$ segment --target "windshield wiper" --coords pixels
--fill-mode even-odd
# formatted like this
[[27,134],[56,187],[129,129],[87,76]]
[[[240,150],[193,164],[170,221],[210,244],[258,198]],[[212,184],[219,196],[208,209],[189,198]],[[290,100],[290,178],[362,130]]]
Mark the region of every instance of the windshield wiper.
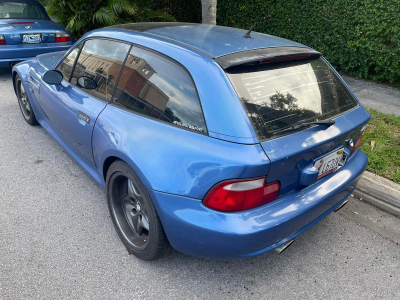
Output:
[[307,126],[314,125],[321,125],[329,127],[335,124],[335,120],[333,119],[329,119],[327,120],[323,120],[311,122],[306,122],[299,124],[294,125],[280,131],[274,132],[276,133],[280,133],[290,131],[294,131]]

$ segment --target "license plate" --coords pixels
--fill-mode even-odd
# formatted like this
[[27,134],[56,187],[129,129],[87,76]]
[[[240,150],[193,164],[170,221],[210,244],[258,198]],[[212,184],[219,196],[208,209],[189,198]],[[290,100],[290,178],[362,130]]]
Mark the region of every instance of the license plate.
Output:
[[343,148],[341,148],[319,159],[314,163],[314,167],[319,171],[318,179],[319,179],[337,170],[340,166],[344,164],[344,152]]
[[23,43],[41,43],[41,34],[39,33],[37,34],[24,34],[23,37]]

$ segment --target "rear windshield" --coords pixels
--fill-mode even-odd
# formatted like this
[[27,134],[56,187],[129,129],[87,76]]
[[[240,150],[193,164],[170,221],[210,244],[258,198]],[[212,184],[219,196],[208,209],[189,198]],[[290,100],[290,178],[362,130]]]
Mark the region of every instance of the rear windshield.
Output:
[[303,60],[257,65],[238,66],[225,70],[244,106],[260,141],[288,133],[285,129],[293,125],[320,120],[330,119],[357,106],[357,102],[334,72],[321,57]]
[[1,2],[0,5],[0,19],[45,19],[44,15],[41,11],[38,6],[30,4],[25,3],[5,2]]

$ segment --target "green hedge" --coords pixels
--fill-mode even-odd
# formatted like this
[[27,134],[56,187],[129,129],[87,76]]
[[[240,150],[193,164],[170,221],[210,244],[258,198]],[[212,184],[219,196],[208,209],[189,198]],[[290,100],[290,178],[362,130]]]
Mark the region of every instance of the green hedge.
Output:
[[[380,82],[388,82],[400,86],[400,0],[252,0],[218,0],[217,9],[217,23],[221,25],[249,29],[253,23],[257,21],[256,31],[267,33],[286,38],[305,44],[321,52],[336,68],[349,74],[374,80]],[[156,8],[166,10],[179,21],[201,22],[201,0],[153,0],[153,4]],[[270,16],[267,21],[262,18],[266,15]]]

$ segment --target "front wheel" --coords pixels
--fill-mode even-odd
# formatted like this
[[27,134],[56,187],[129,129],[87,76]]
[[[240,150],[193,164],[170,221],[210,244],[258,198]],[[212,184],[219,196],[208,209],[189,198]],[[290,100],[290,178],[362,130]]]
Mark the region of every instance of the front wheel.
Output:
[[15,78],[15,82],[16,92],[20,109],[24,119],[28,124],[33,125],[37,125],[38,123],[32,108],[30,100],[26,92],[25,87],[20,77],[17,75]]
[[107,173],[106,184],[106,191],[109,209],[116,230],[121,240],[129,252],[141,259],[149,261],[163,257],[169,250],[170,246],[158,215],[146,188],[131,168],[124,161],[116,160],[110,167]]

